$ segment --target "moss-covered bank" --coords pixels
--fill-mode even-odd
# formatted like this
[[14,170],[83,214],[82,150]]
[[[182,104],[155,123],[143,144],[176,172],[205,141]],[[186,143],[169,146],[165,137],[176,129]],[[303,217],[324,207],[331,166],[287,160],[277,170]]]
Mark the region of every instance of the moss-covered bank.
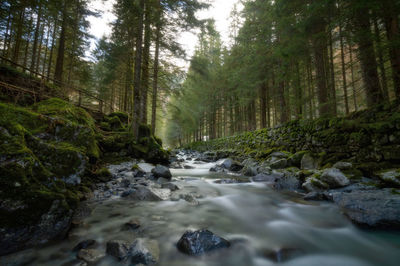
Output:
[[[126,157],[142,158],[155,162],[167,162],[168,154],[157,141],[146,126],[141,126],[141,137],[139,142],[135,142],[131,134],[127,132],[126,122],[120,113],[114,113],[103,118],[104,122],[108,121],[117,132],[105,132],[99,129],[98,123],[83,109],[57,98],[52,98],[27,107],[22,107],[7,103],[0,103],[0,239],[1,254],[14,251],[24,247],[24,243],[34,244],[43,242],[46,237],[52,238],[57,235],[43,233],[44,228],[43,223],[52,230],[57,230],[57,223],[62,219],[65,225],[58,229],[63,233],[68,226],[72,210],[76,208],[80,200],[85,199],[89,193],[92,183],[104,180],[104,171],[96,170],[109,159],[118,159],[122,154]],[[48,217],[54,217],[53,222],[48,222]],[[17,235],[23,231],[24,237]],[[37,241],[32,242],[37,234]]]
[[216,151],[241,157],[252,157],[259,160],[263,160],[274,151],[285,151],[292,154],[308,152],[320,158],[322,166],[342,160],[356,162],[360,168],[367,172],[400,164],[400,104],[396,102],[391,104],[382,104],[373,109],[362,111],[343,118],[321,118],[313,121],[307,120],[296,120],[271,129],[264,129],[240,134],[235,136],[203,142],[192,143],[184,148],[202,151]]

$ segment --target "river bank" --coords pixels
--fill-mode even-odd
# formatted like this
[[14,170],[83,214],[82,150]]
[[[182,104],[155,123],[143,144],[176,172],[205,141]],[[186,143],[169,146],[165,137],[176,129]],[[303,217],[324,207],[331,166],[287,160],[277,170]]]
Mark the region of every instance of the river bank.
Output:
[[[106,251],[109,243],[126,243],[133,246],[138,238],[150,255],[145,257],[154,259],[158,265],[319,265],[364,265],[397,265],[397,255],[400,249],[400,234],[393,232],[360,230],[349,222],[337,206],[327,202],[308,202],[302,199],[302,194],[288,191],[279,192],[272,188],[268,182],[259,182],[242,174],[229,171],[224,172],[210,172],[210,169],[222,164],[224,160],[213,162],[203,162],[199,153],[179,153],[171,166],[171,181],[164,170],[163,177],[156,177],[153,165],[135,161],[107,166],[113,177],[109,182],[98,185],[94,192],[94,198],[83,205],[81,215],[75,216],[74,226],[65,240],[30,249],[1,258],[5,262],[13,262],[17,265],[25,263],[29,265],[83,265],[93,263],[97,265],[115,265],[119,260]],[[189,256],[178,250],[177,243],[186,230],[207,229],[229,241],[230,247],[200,256]],[[73,250],[80,243],[88,243],[88,239],[95,241],[90,245]]]

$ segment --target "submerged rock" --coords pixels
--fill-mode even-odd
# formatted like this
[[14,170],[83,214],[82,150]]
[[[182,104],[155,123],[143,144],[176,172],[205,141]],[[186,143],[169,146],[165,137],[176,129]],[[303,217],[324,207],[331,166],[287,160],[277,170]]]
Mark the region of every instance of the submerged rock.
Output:
[[77,258],[81,259],[90,264],[93,264],[99,261],[106,256],[105,255],[103,252],[95,249],[82,249],[78,252],[77,257]]
[[202,230],[194,231],[189,231],[185,232],[183,236],[180,239],[177,244],[178,249],[182,252],[189,255],[200,255],[205,253],[223,248],[227,248],[230,247],[230,243],[226,240],[218,236],[207,230]]
[[123,225],[123,229],[128,230],[135,230],[139,228],[141,226],[139,221],[135,219],[132,219]]
[[130,257],[131,255],[130,261],[135,265],[140,264],[149,265],[153,265],[157,263],[159,259],[159,249],[158,242],[154,240],[152,240],[141,238],[137,238],[134,242],[130,248]]
[[92,239],[90,239],[82,241],[76,245],[73,249],[73,252],[76,252],[82,249],[87,249],[87,248],[96,244],[96,241]]

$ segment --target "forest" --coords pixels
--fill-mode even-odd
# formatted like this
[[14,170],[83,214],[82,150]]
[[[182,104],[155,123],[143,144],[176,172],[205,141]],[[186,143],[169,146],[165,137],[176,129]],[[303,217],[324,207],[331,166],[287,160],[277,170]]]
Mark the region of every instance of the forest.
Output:
[[400,0],[1,0],[0,5],[0,265],[154,265],[313,266],[328,265],[365,266],[398,266],[400,244]]

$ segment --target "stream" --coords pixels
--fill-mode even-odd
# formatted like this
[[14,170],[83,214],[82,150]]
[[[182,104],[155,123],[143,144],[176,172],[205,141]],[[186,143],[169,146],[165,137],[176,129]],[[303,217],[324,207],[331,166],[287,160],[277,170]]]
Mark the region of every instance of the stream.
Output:
[[[184,162],[194,169],[171,169],[172,183],[178,185],[180,193],[192,195],[192,201],[176,198],[154,202],[129,200],[113,194],[107,200],[95,200],[90,203],[93,209],[91,214],[83,220],[82,225],[69,232],[67,239],[41,247],[26,250],[0,258],[0,265],[86,265],[76,261],[76,253],[72,252],[73,247],[82,240],[93,239],[97,241],[97,248],[104,252],[106,242],[113,239],[125,240],[131,242],[136,238],[142,237],[157,240],[159,248],[159,265],[173,266],[196,265],[267,265],[326,266],[335,265],[352,266],[373,265],[398,266],[400,258],[400,233],[392,232],[362,230],[353,225],[334,204],[320,202],[316,203],[304,201],[301,195],[293,192],[277,192],[264,183],[246,182],[231,183],[226,180],[240,180],[240,177],[224,173],[212,173],[208,170],[217,163],[199,163],[192,159]],[[231,247],[201,256],[189,256],[179,252],[175,245],[185,231],[205,228],[233,243]],[[131,219],[140,220],[140,228],[136,230],[121,230],[122,226]],[[96,265],[117,265],[116,261],[109,257],[105,257]],[[216,183],[215,181],[223,179],[225,182]],[[112,166],[115,170],[120,166]]]

